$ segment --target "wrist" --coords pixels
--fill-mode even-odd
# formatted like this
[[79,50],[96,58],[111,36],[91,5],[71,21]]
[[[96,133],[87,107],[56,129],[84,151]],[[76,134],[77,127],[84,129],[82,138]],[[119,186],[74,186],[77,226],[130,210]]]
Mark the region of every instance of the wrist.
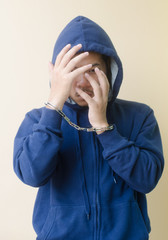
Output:
[[105,122],[93,124],[92,127],[95,128],[104,128],[109,126],[108,122],[106,120]]
[[96,131],[97,136],[98,135],[104,132],[106,130],[101,130],[103,131]]
[[[110,125],[108,123],[107,121],[101,123],[98,123],[96,125],[93,126],[95,128],[101,129],[96,131],[96,133],[99,135],[99,134],[103,133],[104,131],[106,131],[106,128]],[[102,130],[101,130],[102,129]]]
[[108,126],[95,129],[97,134],[99,135],[100,134],[104,132],[104,131],[113,130],[114,128],[114,126],[112,125],[108,125]]
[[[64,103],[64,102],[56,100],[57,99],[48,99],[48,102],[56,108],[60,110],[62,110]],[[50,106],[45,106],[51,109],[54,109]]]

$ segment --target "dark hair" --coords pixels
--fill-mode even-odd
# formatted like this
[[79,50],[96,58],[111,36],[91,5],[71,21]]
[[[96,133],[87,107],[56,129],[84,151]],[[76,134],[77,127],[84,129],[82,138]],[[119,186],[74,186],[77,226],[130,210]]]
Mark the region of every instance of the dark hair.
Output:
[[112,89],[111,82],[112,77],[111,72],[111,57],[110,57],[106,55],[102,55],[104,54],[100,55],[102,56],[102,58],[106,65],[107,74],[106,74],[109,81],[110,87],[110,89]]

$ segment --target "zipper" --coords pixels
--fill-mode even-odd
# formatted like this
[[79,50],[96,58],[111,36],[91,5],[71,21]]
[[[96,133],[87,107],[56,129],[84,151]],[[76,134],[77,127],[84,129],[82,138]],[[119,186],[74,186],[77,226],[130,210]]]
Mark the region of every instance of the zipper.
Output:
[[[98,182],[99,181],[95,181],[97,182],[96,195],[96,240],[98,240],[99,237],[98,236],[99,223],[98,219],[99,221],[99,205],[98,190]],[[97,177],[96,175],[97,179],[98,180],[98,167],[97,170]],[[98,164],[98,161],[97,162]]]
[[96,230],[98,230],[98,195],[96,191]]

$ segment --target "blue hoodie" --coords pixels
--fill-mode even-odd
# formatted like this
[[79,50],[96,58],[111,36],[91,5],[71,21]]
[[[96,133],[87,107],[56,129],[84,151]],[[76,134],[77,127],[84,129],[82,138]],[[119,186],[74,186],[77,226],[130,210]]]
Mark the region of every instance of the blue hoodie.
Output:
[[[37,235],[37,240],[143,240],[147,240],[150,230],[150,223],[147,210],[146,194],[153,190],[161,177],[164,164],[161,140],[158,125],[152,109],[145,104],[117,99],[117,95],[123,78],[122,64],[109,37],[101,27],[86,17],[78,16],[67,25],[58,37],[54,48],[52,61],[53,65],[58,54],[65,45],[69,43],[73,46],[79,43],[83,45],[81,51],[94,51],[111,57],[112,87],[107,108],[107,122],[114,125],[114,129],[98,135],[93,132],[86,132],[78,131],[72,127],[55,111],[44,107],[33,109],[27,113],[14,139],[14,171],[23,183],[39,188],[34,208],[33,219],[33,225]],[[68,98],[63,107],[63,112],[69,117],[71,121],[83,127],[91,127],[88,118],[88,107],[81,107]]]

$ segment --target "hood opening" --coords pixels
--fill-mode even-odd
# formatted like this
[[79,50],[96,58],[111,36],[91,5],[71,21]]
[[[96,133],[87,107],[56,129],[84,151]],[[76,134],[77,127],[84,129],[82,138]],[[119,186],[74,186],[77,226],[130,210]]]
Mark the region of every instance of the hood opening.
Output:
[[[114,101],[118,94],[122,81],[123,77],[123,73],[122,64],[120,59],[118,55],[110,38],[101,26],[96,23],[88,18],[83,16],[78,16],[70,21],[65,27],[62,31],[58,37],[54,47],[52,59],[52,63],[54,64],[57,56],[64,46],[70,43],[72,47],[78,44],[82,44],[82,47],[79,52],[83,52],[87,51],[92,52],[96,52],[100,54],[111,58],[111,89],[109,93],[109,101]],[[74,102],[71,100],[67,100],[71,103]]]

